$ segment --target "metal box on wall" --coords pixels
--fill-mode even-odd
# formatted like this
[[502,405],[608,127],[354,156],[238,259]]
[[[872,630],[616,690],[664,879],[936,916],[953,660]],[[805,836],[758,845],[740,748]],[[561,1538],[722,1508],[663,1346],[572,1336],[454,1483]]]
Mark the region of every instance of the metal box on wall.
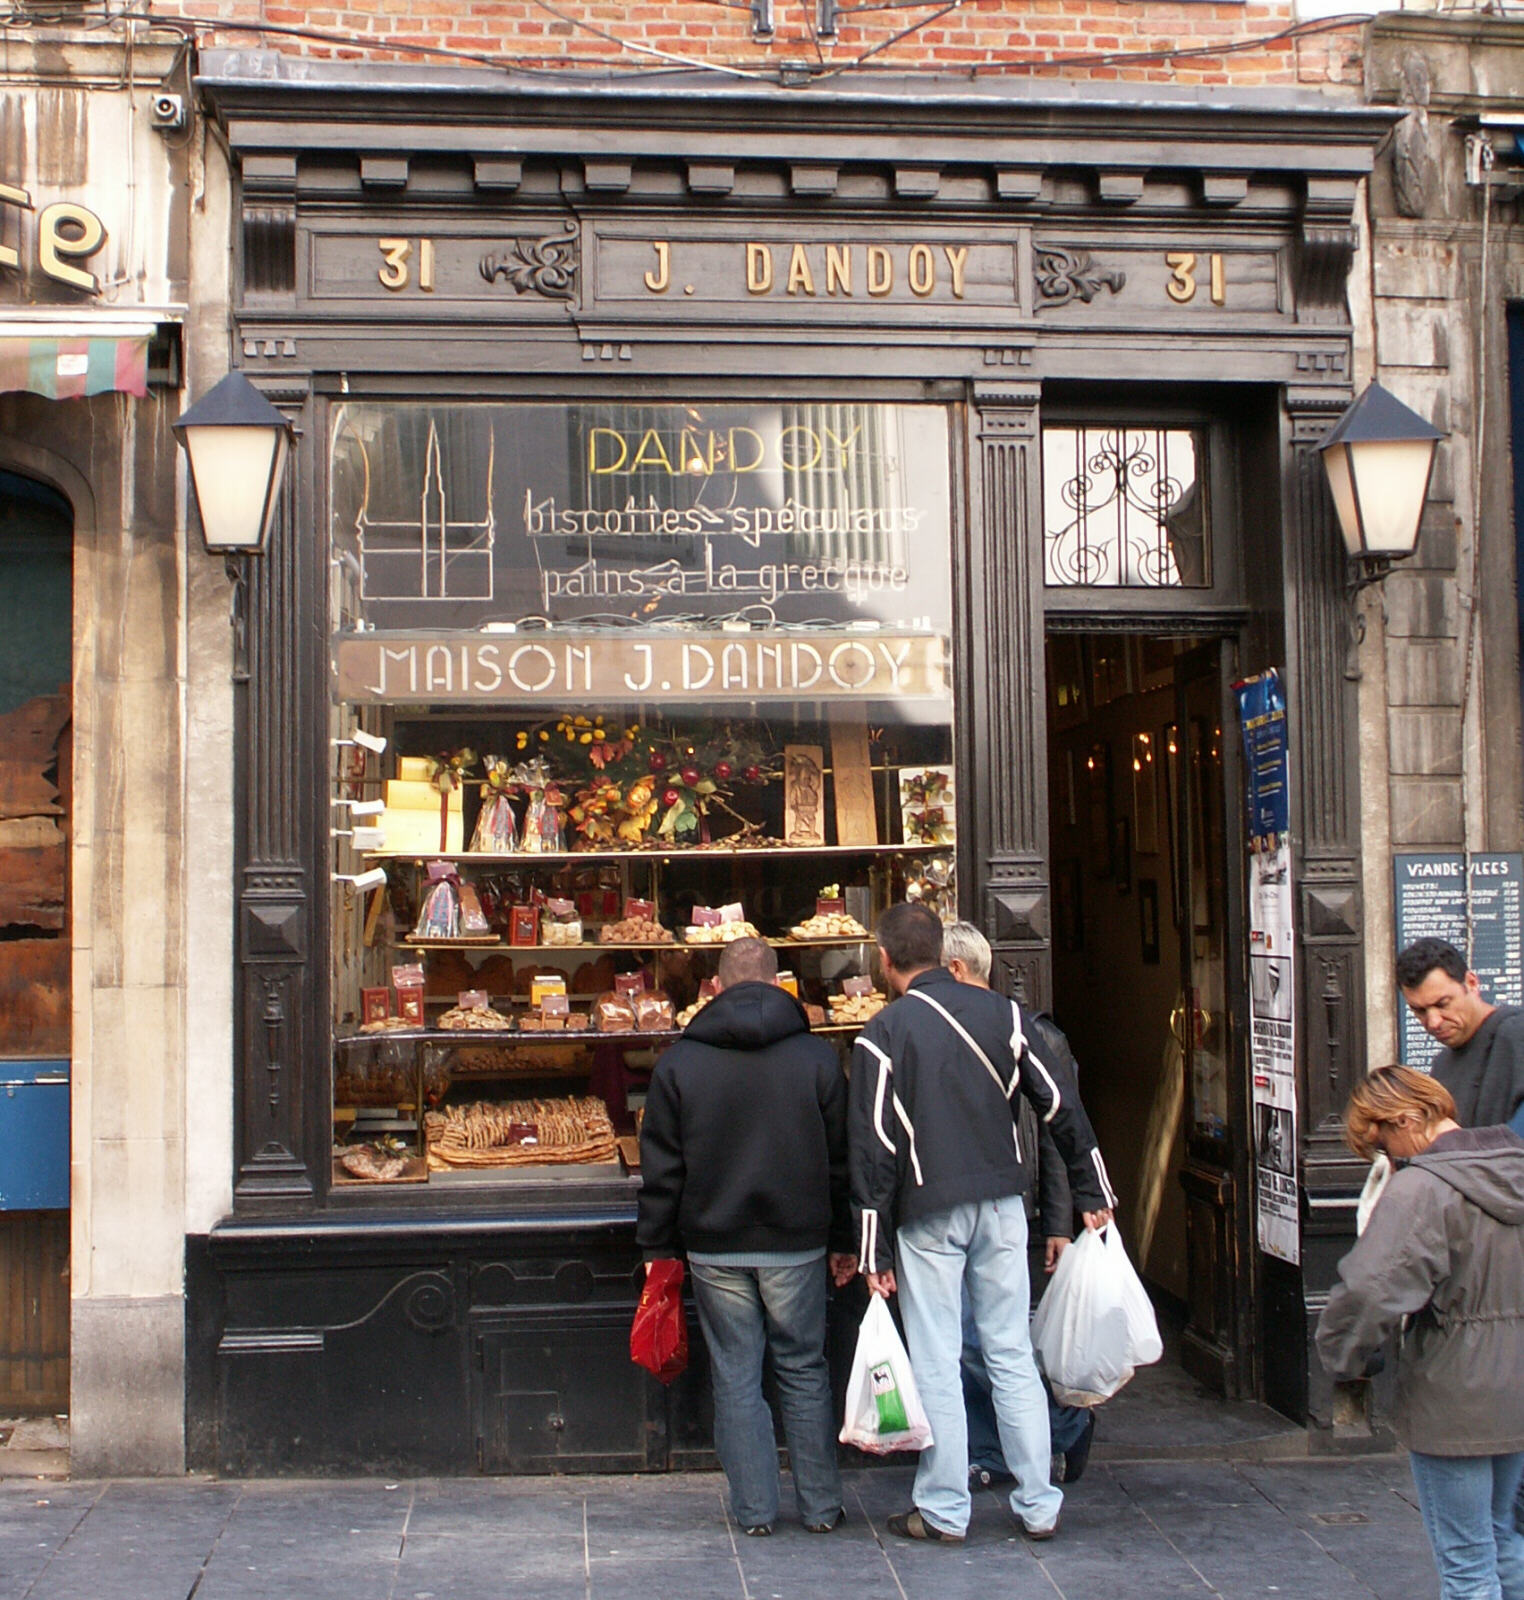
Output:
[[70,1205],[70,1129],[69,1060],[0,1061],[0,1210],[63,1210]]

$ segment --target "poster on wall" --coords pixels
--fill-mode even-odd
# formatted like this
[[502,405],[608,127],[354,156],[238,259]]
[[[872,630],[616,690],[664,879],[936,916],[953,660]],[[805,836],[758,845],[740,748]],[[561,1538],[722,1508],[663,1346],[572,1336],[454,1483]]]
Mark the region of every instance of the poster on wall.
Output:
[[1295,1071],[1295,1009],[1293,901],[1289,841],[1289,768],[1285,698],[1279,675],[1274,669],[1235,684],[1244,741],[1249,852],[1249,936],[1251,1098],[1256,1184],[1257,1239],[1263,1252],[1293,1264],[1299,1261]]
[[[1524,952],[1521,948],[1521,907],[1524,903],[1524,855],[1497,853],[1473,853],[1470,858],[1471,937],[1469,966],[1477,973],[1483,996],[1493,1004],[1524,1005]],[[1467,952],[1466,873],[1462,855],[1452,852],[1401,853],[1394,857],[1396,946],[1399,951],[1419,938],[1438,937]],[[1405,1005],[1400,1008],[1400,1059],[1404,1064],[1428,1071],[1440,1047]]]

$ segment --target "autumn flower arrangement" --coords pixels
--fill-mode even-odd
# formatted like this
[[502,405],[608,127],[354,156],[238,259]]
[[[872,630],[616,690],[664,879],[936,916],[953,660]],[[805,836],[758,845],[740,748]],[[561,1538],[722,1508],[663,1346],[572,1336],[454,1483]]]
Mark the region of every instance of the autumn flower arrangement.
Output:
[[[514,742],[518,752],[540,751],[560,769],[580,770],[585,776],[573,793],[566,817],[577,843],[587,848],[636,848],[659,839],[675,843],[708,842],[715,817],[728,814],[744,832],[755,827],[731,807],[736,784],[760,785],[777,776],[776,755],[750,730],[737,730],[728,725],[707,725],[685,733],[598,715],[568,714],[551,723],[517,731]],[[568,788],[578,781],[568,775]]]

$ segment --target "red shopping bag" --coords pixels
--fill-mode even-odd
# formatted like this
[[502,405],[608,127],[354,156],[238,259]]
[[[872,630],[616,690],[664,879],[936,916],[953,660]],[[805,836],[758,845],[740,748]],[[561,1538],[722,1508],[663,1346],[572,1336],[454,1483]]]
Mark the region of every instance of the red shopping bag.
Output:
[[686,1368],[688,1357],[687,1329],[681,1294],[684,1271],[682,1260],[662,1259],[651,1262],[631,1329],[630,1342],[631,1359],[665,1383],[670,1382]]

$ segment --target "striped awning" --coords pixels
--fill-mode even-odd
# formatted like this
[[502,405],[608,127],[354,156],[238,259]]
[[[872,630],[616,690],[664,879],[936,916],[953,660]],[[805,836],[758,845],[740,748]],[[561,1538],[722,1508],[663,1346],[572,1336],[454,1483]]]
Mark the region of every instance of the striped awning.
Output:
[[23,390],[53,399],[65,399],[119,391],[142,398],[147,394],[150,333],[60,337],[35,334],[14,337],[0,324],[0,391]]

